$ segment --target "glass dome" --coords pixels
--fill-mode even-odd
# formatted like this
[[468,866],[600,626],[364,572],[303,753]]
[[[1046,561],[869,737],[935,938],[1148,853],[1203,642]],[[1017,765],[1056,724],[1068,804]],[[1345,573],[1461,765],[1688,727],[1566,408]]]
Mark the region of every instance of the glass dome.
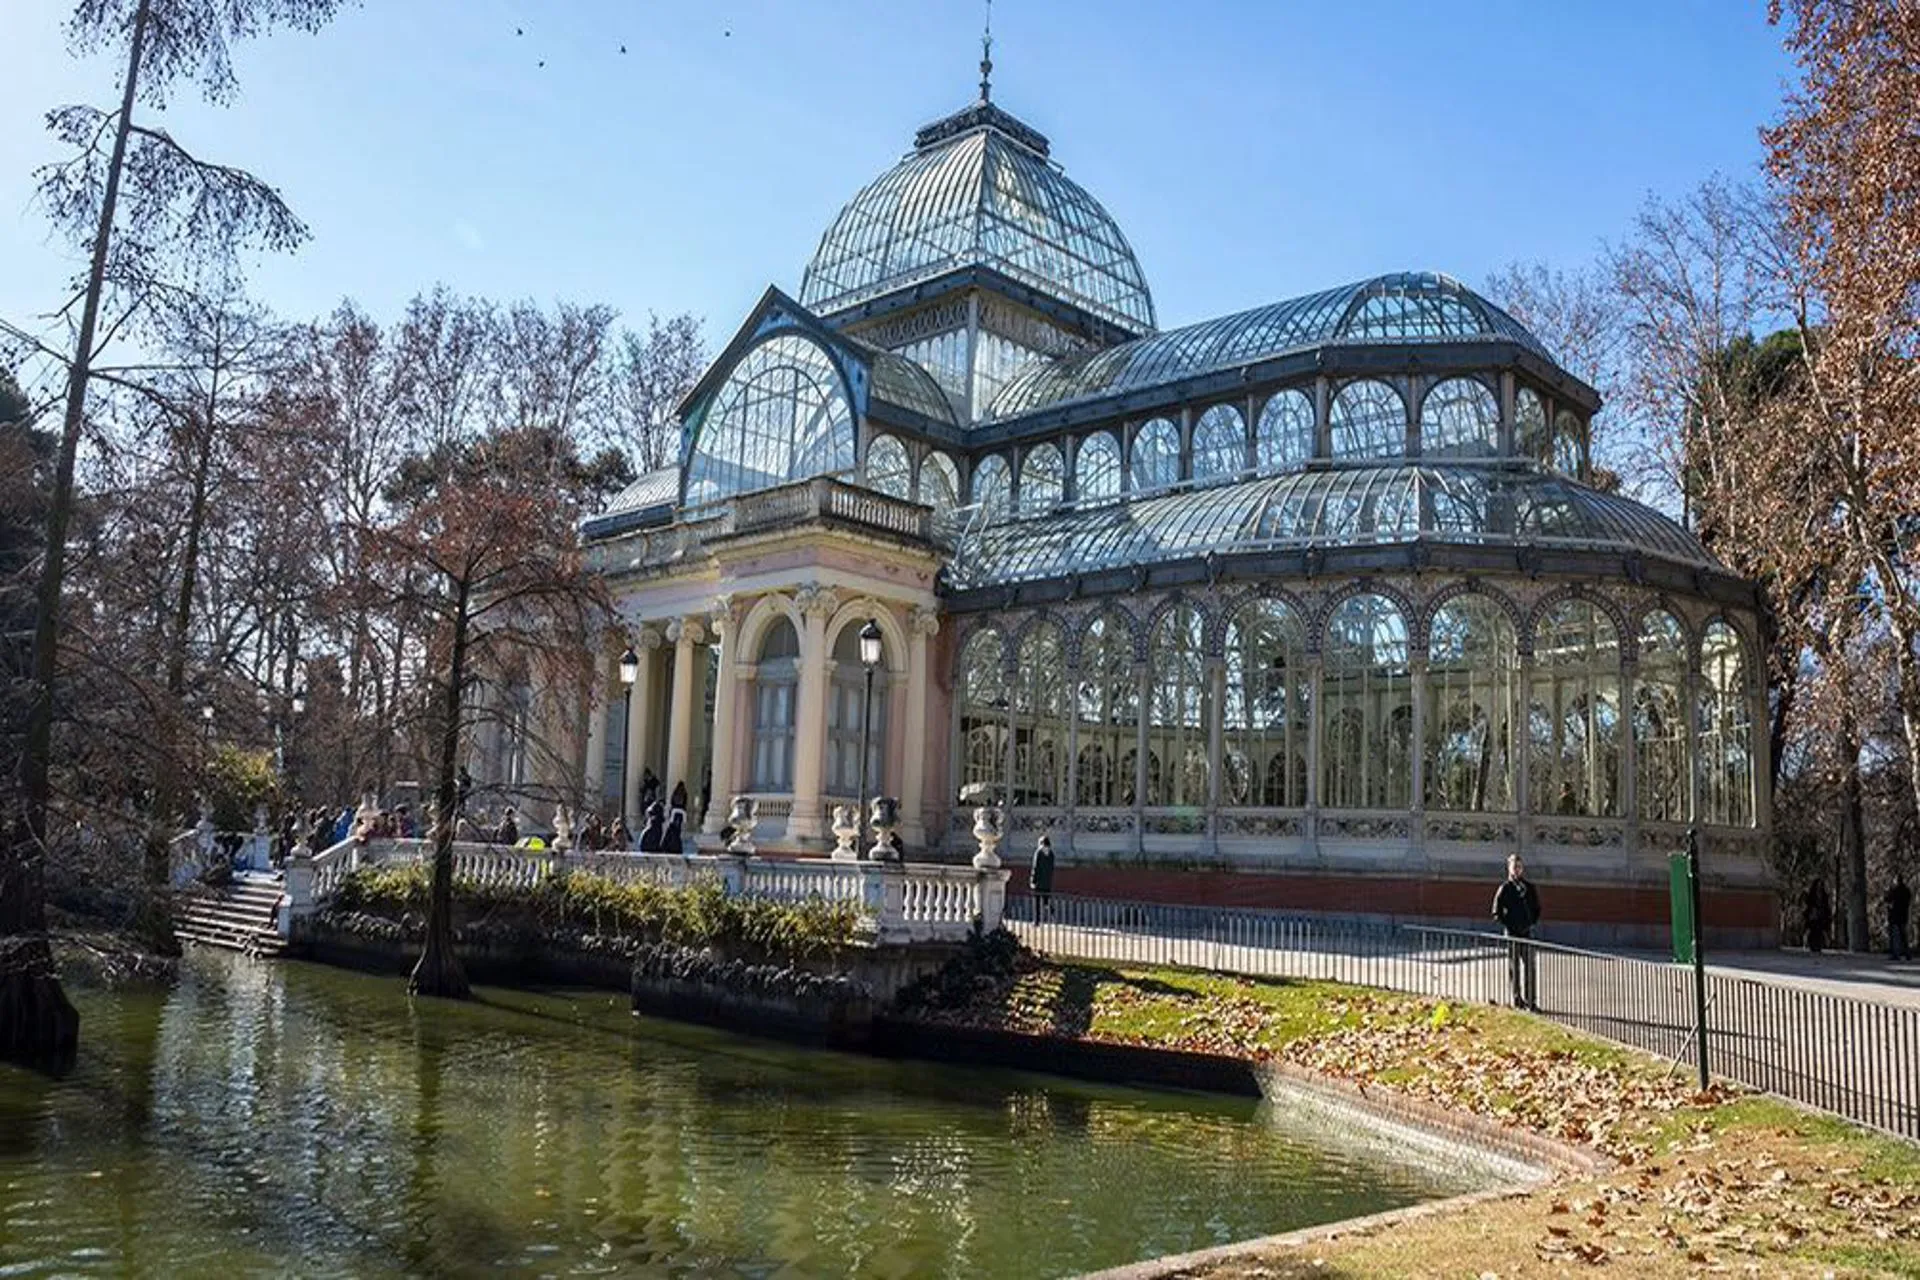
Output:
[[852,198],[824,235],[803,279],[801,303],[821,314],[834,312],[958,269],[984,266],[1135,333],[1153,331],[1154,307],[1141,269],[1122,232],[1100,204],[1049,160],[1047,139],[992,104],[981,103],[920,131],[914,151]]

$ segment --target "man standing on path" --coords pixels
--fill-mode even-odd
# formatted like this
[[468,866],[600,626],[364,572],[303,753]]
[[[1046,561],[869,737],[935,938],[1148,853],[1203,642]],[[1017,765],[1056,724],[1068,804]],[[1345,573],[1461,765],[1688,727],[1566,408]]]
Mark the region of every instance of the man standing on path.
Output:
[[1042,834],[1039,838],[1030,868],[1029,886],[1035,901],[1035,922],[1044,914],[1048,914],[1054,874],[1055,858],[1049,835]]
[[1887,891],[1884,898],[1886,908],[1890,958],[1895,961],[1909,960],[1908,940],[1908,925],[1912,896],[1902,874],[1896,873],[1893,884]]
[[[1540,918],[1541,910],[1537,891],[1524,875],[1524,863],[1517,853],[1507,858],[1508,876],[1496,892],[1492,913],[1509,939],[1527,939]],[[1508,959],[1514,1007],[1537,1010],[1535,966],[1531,947],[1510,941]]]

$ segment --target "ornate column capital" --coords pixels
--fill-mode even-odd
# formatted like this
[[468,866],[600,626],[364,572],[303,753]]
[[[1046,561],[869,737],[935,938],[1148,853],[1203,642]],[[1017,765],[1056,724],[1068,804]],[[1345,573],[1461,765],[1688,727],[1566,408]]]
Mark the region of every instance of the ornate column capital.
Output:
[[938,609],[920,604],[912,608],[909,617],[909,626],[912,634],[928,637],[935,635],[940,628],[940,615]]
[[738,622],[738,605],[736,597],[729,593],[723,593],[715,596],[710,605],[708,624],[711,632],[715,637],[730,634]]
[[795,590],[794,597],[796,606],[803,615],[830,617],[839,607],[839,596],[833,589],[816,583],[806,583]]
[[666,628],[666,639],[675,644],[700,644],[706,639],[705,623],[698,614],[671,620]]
[[636,648],[644,650],[654,650],[660,648],[664,642],[664,638],[659,627],[652,624],[642,624],[636,631],[634,635],[634,644]]

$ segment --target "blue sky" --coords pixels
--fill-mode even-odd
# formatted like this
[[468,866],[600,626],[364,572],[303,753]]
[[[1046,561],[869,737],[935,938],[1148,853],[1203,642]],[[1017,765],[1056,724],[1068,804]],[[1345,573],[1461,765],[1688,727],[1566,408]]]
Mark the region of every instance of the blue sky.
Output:
[[[965,104],[975,92],[981,0],[372,0],[313,37],[285,34],[237,50],[241,99],[220,111],[183,96],[163,123],[200,154],[249,169],[278,185],[314,233],[304,250],[253,269],[254,292],[285,316],[310,317],[349,294],[383,317],[436,281],[486,296],[609,302],[630,317],[691,310],[718,347],[768,282],[793,290],[821,232],[842,203],[907,149],[916,126]],[[1167,327],[1392,269],[1441,269],[1473,283],[1514,258],[1576,264],[1623,230],[1646,194],[1678,195],[1712,172],[1747,173],[1760,157],[1756,128],[1774,115],[1790,68],[1757,0],[1435,4],[1002,0],[995,8],[995,100],[1049,135],[1065,171],[1102,201],[1130,237]],[[2,0],[0,21],[9,74],[0,78],[0,316],[25,324],[57,303],[74,261],[33,206],[31,169],[55,156],[40,119],[56,103],[110,100],[115,68],[69,57],[60,28],[69,0]]]

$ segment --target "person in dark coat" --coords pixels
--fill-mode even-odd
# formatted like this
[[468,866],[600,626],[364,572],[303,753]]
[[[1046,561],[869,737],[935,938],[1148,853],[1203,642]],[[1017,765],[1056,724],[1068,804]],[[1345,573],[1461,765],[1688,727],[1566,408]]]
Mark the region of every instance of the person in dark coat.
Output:
[[[1508,875],[1495,894],[1492,913],[1509,939],[1528,939],[1541,918],[1541,907],[1537,891],[1524,874],[1524,862],[1517,853],[1508,858]],[[1533,948],[1516,941],[1508,944],[1509,969],[1514,1007],[1538,1010]]]
[[644,767],[640,786],[640,794],[639,799],[643,812],[650,808],[658,798],[660,783],[658,779],[652,772],[650,767]]
[[1908,927],[1912,896],[1902,874],[1896,873],[1895,879],[1884,896],[1886,912],[1890,960],[1904,961],[1910,958],[1908,943]]
[[684,810],[676,808],[672,813],[660,838],[659,852],[680,855],[683,851],[683,828],[685,815]]
[[609,851],[626,852],[632,848],[632,835],[623,817],[616,817],[608,831],[604,847]]
[[496,835],[497,843],[509,847],[516,845],[519,839],[519,832],[515,808],[508,807],[504,813]]
[[688,793],[684,780],[675,784],[668,801],[669,810],[683,810],[687,807]]
[[1055,866],[1055,857],[1050,837],[1044,834],[1039,837],[1030,867],[1029,886],[1035,901],[1035,916],[1036,920],[1044,913],[1049,913]]
[[647,806],[644,825],[640,834],[638,847],[640,852],[659,852],[664,831],[665,808],[660,802],[656,801]]
[[1807,947],[1810,953],[1819,953],[1825,949],[1832,920],[1831,904],[1823,880],[1815,879],[1809,887],[1805,902],[1805,919]]

